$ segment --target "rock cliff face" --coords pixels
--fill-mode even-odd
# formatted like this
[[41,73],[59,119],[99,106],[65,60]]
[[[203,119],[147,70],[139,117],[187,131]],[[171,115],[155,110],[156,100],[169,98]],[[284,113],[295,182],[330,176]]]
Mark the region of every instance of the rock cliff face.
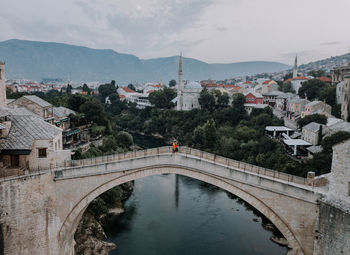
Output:
[[107,199],[103,195],[96,199],[102,199],[106,206],[108,210],[106,211],[104,207],[89,206],[82,218],[77,228],[75,235],[75,255],[107,255],[112,250],[116,248],[115,244],[104,241],[107,237],[105,233],[104,229],[108,224],[108,213],[117,214],[123,212],[123,204],[126,199],[132,194],[134,185],[133,182],[128,182],[117,187],[109,191],[110,195],[114,195],[113,200]]

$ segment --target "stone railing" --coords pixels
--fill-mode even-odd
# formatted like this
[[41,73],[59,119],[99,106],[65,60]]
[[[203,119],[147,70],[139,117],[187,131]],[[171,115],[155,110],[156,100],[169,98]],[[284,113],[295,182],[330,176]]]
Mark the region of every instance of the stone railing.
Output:
[[[177,153],[189,157],[197,158],[201,160],[205,160],[213,163],[222,165],[226,167],[256,174],[288,182],[304,185],[308,185],[306,178],[300,177],[277,171],[257,166],[247,163],[227,158],[210,153],[191,148],[185,147],[180,147]],[[77,167],[101,164],[119,161],[124,160],[128,160],[140,158],[144,158],[150,156],[155,156],[159,155],[172,154],[172,147],[159,147],[155,148],[137,151],[108,155],[98,157],[79,160],[70,160],[65,162],[65,168],[73,167]]]

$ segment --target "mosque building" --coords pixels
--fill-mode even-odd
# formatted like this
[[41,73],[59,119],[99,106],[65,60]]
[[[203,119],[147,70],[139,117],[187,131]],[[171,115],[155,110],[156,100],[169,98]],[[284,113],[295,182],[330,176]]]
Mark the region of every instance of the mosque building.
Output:
[[177,101],[177,110],[180,111],[186,111],[191,110],[196,108],[200,108],[199,102],[198,101],[200,94],[202,90],[202,86],[198,82],[192,81],[185,84],[183,83],[182,74],[183,76],[182,67],[182,54],[180,54],[179,67],[178,78],[179,78],[177,90],[177,98],[174,100]]

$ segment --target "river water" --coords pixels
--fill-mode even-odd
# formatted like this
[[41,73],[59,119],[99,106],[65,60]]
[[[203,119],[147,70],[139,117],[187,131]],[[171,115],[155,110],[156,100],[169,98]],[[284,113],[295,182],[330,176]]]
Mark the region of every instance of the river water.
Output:
[[276,244],[269,240],[272,233],[262,228],[262,218],[256,216],[253,211],[249,210],[245,203],[224,191],[208,184],[183,176],[169,174],[152,176],[136,180],[133,195],[125,202],[125,213],[114,218],[107,231],[108,241],[113,242],[117,245],[117,249],[111,252],[112,255],[187,255],[191,254],[210,255],[222,255],[229,254],[246,255],[251,254],[282,255],[286,253],[287,249]]

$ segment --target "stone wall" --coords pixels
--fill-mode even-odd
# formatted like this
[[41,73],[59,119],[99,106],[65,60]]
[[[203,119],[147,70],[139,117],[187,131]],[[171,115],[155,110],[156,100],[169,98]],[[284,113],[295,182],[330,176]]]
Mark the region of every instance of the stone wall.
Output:
[[350,214],[331,205],[325,202],[321,202],[319,208],[318,233],[318,237],[316,243],[315,255],[350,254],[350,241],[349,237],[350,233]]
[[341,200],[350,207],[350,198],[349,194],[350,190],[350,139],[344,142],[337,145],[333,147],[333,154],[331,174],[329,177],[329,192],[326,197],[330,200]]

